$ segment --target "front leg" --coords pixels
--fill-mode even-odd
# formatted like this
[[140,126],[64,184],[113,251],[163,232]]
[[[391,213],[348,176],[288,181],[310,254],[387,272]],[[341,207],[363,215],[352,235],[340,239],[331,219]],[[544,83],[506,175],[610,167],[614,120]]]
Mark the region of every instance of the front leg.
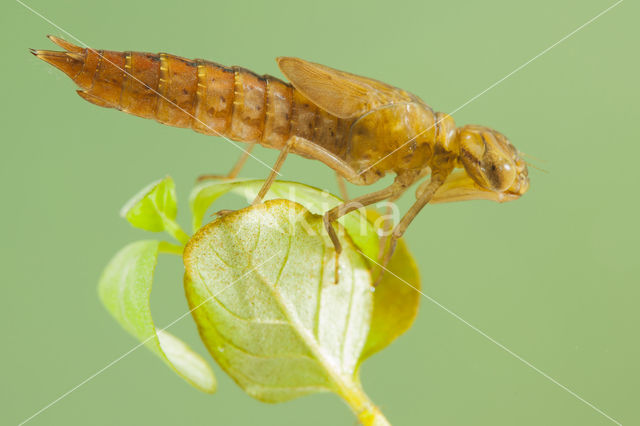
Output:
[[379,239],[378,256],[378,260],[381,261],[385,252],[388,240],[394,227],[394,212],[392,206],[398,207],[393,203],[403,195],[407,188],[404,188],[393,196],[387,199],[387,204],[385,210],[385,214],[382,216],[383,220],[378,231]]
[[397,177],[390,186],[381,190],[361,196],[341,204],[333,208],[325,213],[323,219],[324,225],[335,248],[335,263],[334,282],[337,283],[339,278],[338,271],[338,262],[342,247],[337,234],[333,226],[333,222],[343,216],[357,209],[376,203],[394,196],[403,191],[409,185],[402,179]]
[[388,264],[395,250],[398,240],[404,233],[412,221],[421,210],[433,197],[436,192],[442,185],[447,178],[441,174],[438,173],[433,175],[424,188],[420,187],[417,192],[419,195],[416,201],[403,217],[395,228],[391,235],[389,247],[383,257],[380,274],[376,280],[375,285],[379,283]]

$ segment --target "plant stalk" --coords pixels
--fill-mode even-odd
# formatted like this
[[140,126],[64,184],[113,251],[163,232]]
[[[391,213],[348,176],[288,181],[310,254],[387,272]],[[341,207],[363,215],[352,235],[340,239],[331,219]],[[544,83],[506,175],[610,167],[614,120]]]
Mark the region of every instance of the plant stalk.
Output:
[[181,246],[170,243],[165,241],[161,241],[159,247],[160,254],[161,253],[167,253],[182,256],[184,250],[184,246]]
[[366,426],[392,426],[380,410],[368,397],[357,383],[353,383],[353,386],[346,386],[341,389],[340,395],[350,407],[358,419],[361,425]]
[[163,221],[165,228],[166,232],[175,238],[180,244],[184,246],[188,242],[190,238],[175,221],[168,219],[165,217]]

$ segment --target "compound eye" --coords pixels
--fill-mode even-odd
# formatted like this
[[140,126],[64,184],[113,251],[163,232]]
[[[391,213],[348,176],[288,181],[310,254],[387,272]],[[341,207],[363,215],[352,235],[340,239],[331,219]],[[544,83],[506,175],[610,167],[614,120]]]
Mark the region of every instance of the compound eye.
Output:
[[460,133],[461,160],[468,174],[483,188],[494,191],[503,191],[509,188],[515,180],[517,174],[516,165],[513,160],[514,154],[514,149],[502,135],[489,129],[472,126],[465,126]]
[[503,191],[509,188],[513,183],[517,175],[515,164],[507,158],[490,158],[494,155],[486,155],[483,162],[484,167],[482,168],[487,182],[492,190]]

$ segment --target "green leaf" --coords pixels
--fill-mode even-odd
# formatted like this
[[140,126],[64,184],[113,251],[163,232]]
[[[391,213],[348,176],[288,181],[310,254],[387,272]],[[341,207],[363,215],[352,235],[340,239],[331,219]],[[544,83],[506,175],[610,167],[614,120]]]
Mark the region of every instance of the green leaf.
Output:
[[[417,314],[421,295],[419,291],[421,287],[418,268],[403,239],[400,239],[393,255],[381,280],[376,287],[374,297],[374,307],[369,335],[361,356],[361,362],[373,354],[383,349],[412,326]],[[375,210],[367,209],[367,215],[370,221],[374,223],[380,218],[380,214]],[[381,271],[374,262],[378,262],[378,258],[368,260],[374,271],[372,275],[376,278]]]
[[153,232],[161,232],[165,230],[167,221],[175,221],[177,214],[177,203],[176,198],[175,185],[173,181],[170,177],[153,182],[142,190],[129,200],[121,210],[120,215],[128,220],[134,227]]
[[[400,239],[393,257],[388,266],[389,271],[384,274],[374,293],[374,307],[369,336],[361,357],[362,361],[387,346],[411,327],[417,314],[421,294],[414,289],[420,289],[420,281],[417,266],[403,239]],[[200,228],[206,211],[216,199],[228,192],[233,192],[244,196],[248,202],[252,202],[263,183],[263,180],[241,180],[237,181],[205,181],[198,184],[191,193],[190,200],[193,217],[194,231]],[[375,263],[378,259],[379,239],[376,231],[380,216],[374,209],[366,209],[366,221],[364,215],[357,211],[349,214],[339,220],[344,227],[354,243],[367,259],[371,268],[375,270],[374,277],[378,272]],[[317,188],[293,182],[275,181],[265,199],[286,199],[300,203],[312,213],[320,214],[342,202],[339,198]],[[396,277],[402,278],[405,282]]]
[[[229,192],[233,192],[244,196],[248,202],[252,202],[263,184],[263,180],[240,180],[230,181],[202,181],[194,187],[190,196],[190,204],[193,217],[193,231],[196,232],[202,225],[204,216],[208,208],[221,196]],[[343,201],[327,192],[314,187],[294,182],[276,181],[272,185],[264,200],[279,199],[287,199],[299,203],[312,213],[320,215]],[[353,241],[364,253],[373,258],[377,258],[378,252],[378,237],[372,224],[367,220],[365,215],[358,211],[354,211],[338,220],[345,228]]]
[[128,220],[133,226],[147,231],[156,232],[166,231],[178,241],[184,245],[188,241],[189,237],[184,233],[175,220],[177,216],[177,206],[175,185],[170,176],[166,178],[153,182],[142,190],[126,203],[121,210],[120,215]]
[[309,212],[299,204],[285,200],[274,200],[229,214],[201,228],[186,246],[184,256],[186,270],[185,287],[187,298],[203,341],[220,366],[250,395],[262,401],[280,402],[314,392],[333,391],[349,401],[363,401],[363,394],[356,376],[357,364],[368,334],[373,299],[370,274],[366,263],[346,237],[340,258],[340,282],[333,284],[335,253],[323,227],[322,218]]
[[213,393],[216,388],[216,381],[212,371],[205,361],[180,340],[163,330],[156,330],[150,313],[150,295],[157,258],[162,242],[149,240],[132,243],[120,250],[109,263],[102,275],[98,287],[101,300],[107,309],[122,326],[165,362],[190,384],[206,393]]

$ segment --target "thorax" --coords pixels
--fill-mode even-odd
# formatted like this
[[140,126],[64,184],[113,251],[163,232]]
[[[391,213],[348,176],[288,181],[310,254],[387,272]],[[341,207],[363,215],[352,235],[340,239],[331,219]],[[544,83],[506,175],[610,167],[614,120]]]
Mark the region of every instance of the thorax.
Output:
[[436,113],[424,103],[419,101],[388,105],[371,111],[359,118],[351,125],[347,139],[347,147],[345,160],[356,170],[362,173],[370,184],[390,171],[397,174],[410,173],[414,174],[428,167],[437,167],[437,162],[449,159],[457,148],[455,121],[449,116],[442,113]]

